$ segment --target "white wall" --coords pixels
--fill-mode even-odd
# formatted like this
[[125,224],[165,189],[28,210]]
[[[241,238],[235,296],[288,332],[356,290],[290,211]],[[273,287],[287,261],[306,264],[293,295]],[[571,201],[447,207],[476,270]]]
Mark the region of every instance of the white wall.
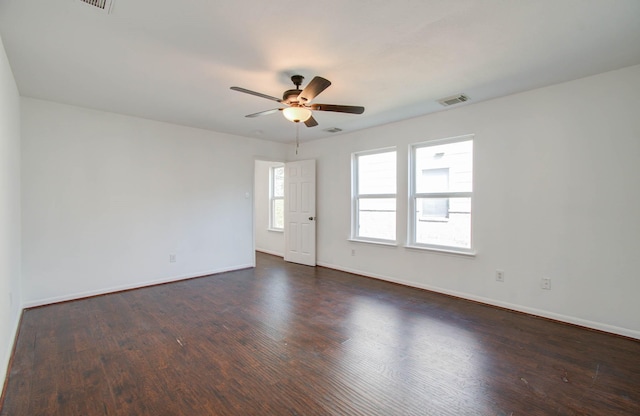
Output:
[[[299,159],[316,158],[318,163],[318,262],[323,265],[451,294],[634,337],[640,338],[640,254],[640,65],[629,68],[383,126],[301,145]],[[408,154],[411,143],[462,135],[474,133],[474,218],[473,237],[477,255],[473,258],[407,249],[401,246],[406,240],[407,207],[406,198],[399,198],[398,231],[400,247],[386,247],[347,241],[350,228],[350,156],[352,152],[394,146],[398,149],[398,195],[406,195]],[[546,291],[540,288],[541,277],[552,278],[552,290]],[[495,282],[495,269],[505,270],[505,283]]]
[[[252,266],[254,261],[252,212],[253,200],[254,161],[257,156],[280,160],[285,153],[285,146],[265,141],[217,133],[32,99],[22,98],[22,179],[23,297],[27,306],[40,304],[126,288]],[[177,254],[176,263],[169,263],[170,254]]]
[[254,215],[255,221],[255,232],[256,250],[275,255],[284,257],[284,233],[276,231],[269,230],[269,208],[270,168],[273,166],[282,165],[282,162],[256,160],[255,165],[255,176],[254,185],[255,195],[254,199],[255,203]]
[[0,386],[4,385],[6,372],[16,333],[21,309],[21,296],[20,285],[21,263],[20,200],[20,99],[16,84],[2,43],[0,38]]

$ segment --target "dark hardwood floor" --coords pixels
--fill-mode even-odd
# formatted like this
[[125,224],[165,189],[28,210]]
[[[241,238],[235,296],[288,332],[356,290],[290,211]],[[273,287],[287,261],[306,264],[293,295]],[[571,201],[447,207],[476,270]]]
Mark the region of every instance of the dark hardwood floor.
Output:
[[256,268],[25,310],[0,415],[420,415],[640,415],[640,342],[502,310],[462,300],[327,269],[285,263],[279,258],[258,253]]

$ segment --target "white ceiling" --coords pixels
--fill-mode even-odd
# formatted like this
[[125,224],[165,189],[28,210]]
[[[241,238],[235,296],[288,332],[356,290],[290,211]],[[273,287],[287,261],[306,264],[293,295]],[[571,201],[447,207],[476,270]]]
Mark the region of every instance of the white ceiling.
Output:
[[235,85],[277,97],[294,86],[288,78],[296,73],[306,77],[305,84],[318,74],[334,83],[313,102],[365,106],[364,115],[315,112],[318,127],[300,129],[301,141],[330,136],[324,129],[336,126],[348,132],[442,110],[436,99],[464,92],[472,103],[640,63],[640,0],[327,0],[323,1],[245,0],[230,1],[192,0],[114,0],[112,14],[101,14],[75,0],[0,0],[0,32],[21,95],[239,135],[290,143],[295,137],[295,126],[279,114],[249,119],[243,115],[278,107],[278,103],[228,89]]

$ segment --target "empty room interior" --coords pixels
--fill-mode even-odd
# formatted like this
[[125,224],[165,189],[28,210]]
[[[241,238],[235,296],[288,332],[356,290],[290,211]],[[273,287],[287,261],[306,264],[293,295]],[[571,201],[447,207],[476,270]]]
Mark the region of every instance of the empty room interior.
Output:
[[442,0],[297,2],[249,0],[231,2],[124,0],[1,0],[0,11],[0,415],[639,415],[640,403],[640,3],[636,0],[446,1]]

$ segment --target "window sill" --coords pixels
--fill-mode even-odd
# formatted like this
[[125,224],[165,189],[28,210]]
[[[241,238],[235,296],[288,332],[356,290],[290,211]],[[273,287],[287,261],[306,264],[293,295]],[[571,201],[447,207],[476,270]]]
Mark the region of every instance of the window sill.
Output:
[[395,242],[385,241],[375,240],[361,239],[353,238],[349,238],[348,241],[352,242],[369,244],[385,246],[392,247],[396,247],[399,245]]
[[285,231],[282,229],[278,229],[268,228],[267,231],[272,232],[282,233]]
[[406,245],[405,248],[413,250],[423,251],[427,251],[439,253],[457,255],[467,257],[472,257],[472,258],[476,256],[476,251],[457,250],[454,248],[441,248],[422,246],[410,245]]

